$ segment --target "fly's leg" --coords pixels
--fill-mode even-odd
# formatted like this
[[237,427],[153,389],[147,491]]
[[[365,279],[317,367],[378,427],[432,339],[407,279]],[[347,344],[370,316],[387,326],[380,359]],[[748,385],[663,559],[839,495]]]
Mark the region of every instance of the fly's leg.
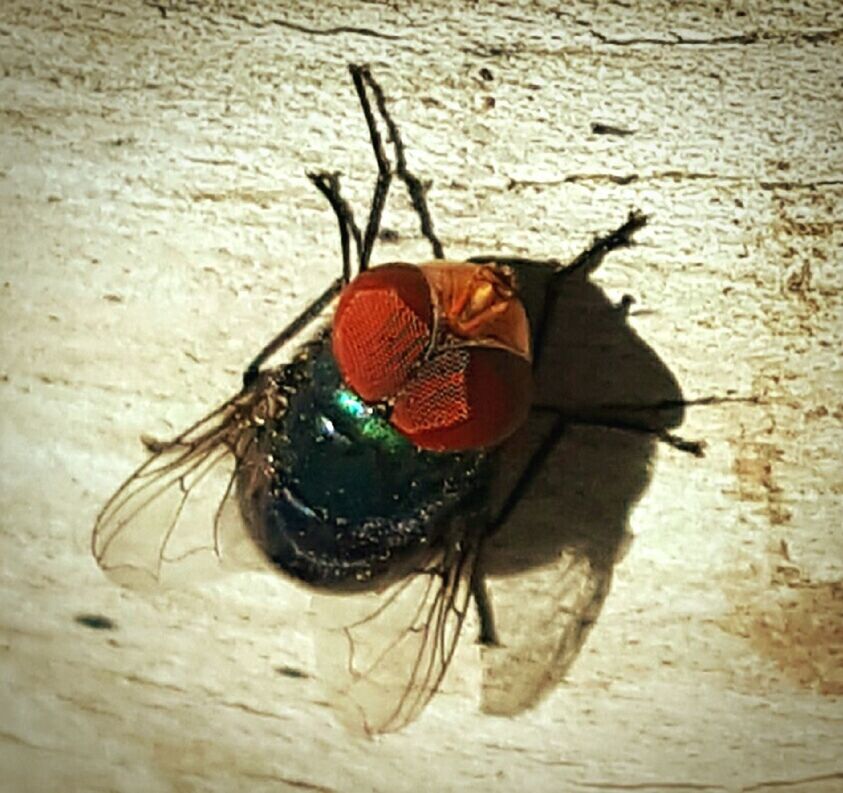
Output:
[[325,197],[330,204],[337,218],[340,236],[343,265],[342,277],[344,285],[351,281],[350,243],[349,234],[353,236],[359,259],[361,254],[362,244],[361,233],[355,222],[353,211],[347,201],[341,196],[339,178],[338,173],[317,172],[308,172],[307,175],[310,180]]
[[[591,246],[580,254],[569,265],[562,265],[557,259],[543,260],[534,260],[529,258],[491,255],[480,255],[469,258],[468,262],[482,264],[516,265],[521,264],[545,265],[553,267],[555,271],[546,291],[541,320],[533,339],[533,357],[535,362],[539,361],[546,333],[547,320],[551,315],[561,287],[567,279],[572,277],[587,278],[595,271],[607,254],[617,249],[632,246],[633,242],[633,235],[647,223],[647,217],[634,209],[623,224],[613,231],[603,236],[596,237]],[[626,312],[631,305],[632,298],[625,296],[618,308]]]
[[591,246],[576,257],[570,264],[558,268],[545,294],[545,303],[541,321],[537,329],[533,343],[534,361],[538,361],[545,341],[548,319],[552,314],[561,286],[568,278],[577,277],[586,279],[596,270],[608,253],[633,244],[633,235],[647,223],[647,216],[633,209],[624,224],[608,234],[596,237]]
[[607,254],[613,250],[633,244],[632,235],[646,224],[647,217],[638,211],[632,211],[627,220],[618,228],[606,235],[596,237],[591,246],[580,254],[569,265],[564,265],[556,258],[538,260],[527,257],[487,254],[479,254],[466,259],[468,263],[510,265],[540,265],[552,267],[557,275],[553,283],[575,274],[587,277],[594,272]]
[[383,143],[366,89],[367,84],[374,94],[377,107],[386,124],[391,138],[394,142],[398,164],[397,171],[403,180],[411,179],[420,186],[418,180],[407,172],[403,146],[398,130],[387,111],[383,92],[366,67],[350,64],[349,70],[366,122],[374,155],[377,163],[378,173],[365,230],[362,234],[356,224],[351,207],[340,195],[339,178],[336,173],[308,173],[308,177],[329,201],[337,217],[340,229],[344,271],[346,282],[350,281],[349,232],[354,236],[358,257],[358,272],[364,272],[368,267],[393,174],[391,164],[385,152]]
[[[434,258],[440,259],[444,258],[443,246],[434,231],[431,215],[427,205],[425,185],[408,169],[404,144],[397,126],[389,114],[383,92],[366,67],[349,66],[369,128],[375,154],[381,174],[389,167],[365,90],[364,83],[369,86],[373,94],[378,111],[385,123],[394,149],[396,162],[395,172],[406,185],[411,201],[420,221],[422,234],[430,243]],[[375,203],[374,201],[366,236],[373,243],[380,220],[382,204],[375,215]],[[369,253],[371,246],[364,248]]]
[[[696,457],[704,456],[705,443],[701,441],[689,441],[668,432],[628,422],[586,418],[567,414],[551,406],[533,405],[530,410],[554,414],[554,421],[538,448],[534,451],[515,484],[509,492],[497,513],[487,524],[484,537],[490,536],[506,522],[523,497],[534,478],[558,444],[567,428],[578,426],[591,426],[615,429],[649,435],[657,440]],[[472,583],[472,592],[478,612],[480,624],[479,642],[488,645],[497,645],[491,602],[478,564]]]
[[[558,415],[539,448],[535,450],[516,483],[509,492],[497,513],[486,525],[481,541],[495,532],[505,523],[521,499],[535,476],[559,441],[565,429],[565,420]],[[471,586],[471,591],[478,615],[480,625],[478,643],[488,646],[493,646],[499,644],[495,630],[492,604],[486,587],[482,569],[482,564],[478,564],[474,571]]]
[[622,225],[608,234],[596,237],[591,246],[576,257],[573,262],[558,269],[556,281],[576,275],[586,278],[595,272],[607,254],[619,248],[631,246],[633,242],[633,235],[647,224],[647,216],[634,209]]
[[307,176],[328,201],[336,216],[339,228],[343,266],[341,276],[337,279],[309,306],[262,349],[249,365],[243,375],[243,387],[245,391],[254,384],[262,364],[317,317],[351,280],[350,238],[353,237],[362,269],[363,254],[361,233],[354,219],[353,211],[348,203],[341,195],[339,177],[338,173],[320,172],[308,172]]
[[374,154],[378,168],[378,175],[363,238],[362,248],[359,252],[359,268],[361,273],[367,269],[392,177],[391,165],[385,153],[382,141],[366,90],[365,84],[376,85],[367,68],[350,64],[349,69],[366,121]]
[[627,420],[604,417],[590,417],[586,415],[567,414],[555,407],[546,405],[534,404],[530,409],[535,411],[554,414],[567,427],[584,426],[618,430],[651,436],[655,440],[698,458],[705,457],[706,441],[690,441],[666,430]]
[[566,427],[565,417],[558,413],[551,427],[548,431],[539,447],[535,450],[495,516],[487,526],[486,536],[492,534],[506,522],[521,499],[535,476],[544,464],[547,458],[555,448],[562,436]]
[[245,370],[243,376],[243,391],[254,386],[261,366],[285,344],[297,335],[325,309],[351,279],[350,242],[353,237],[357,251],[359,272],[367,270],[392,177],[392,169],[386,154],[367,92],[366,85],[372,91],[377,108],[386,125],[395,150],[397,163],[396,171],[407,187],[422,224],[422,232],[431,243],[436,257],[442,258],[442,246],[434,234],[422,184],[407,168],[404,146],[397,127],[388,112],[383,92],[366,67],[351,65],[349,69],[367,124],[373,149],[378,166],[378,175],[365,232],[361,233],[355,221],[353,211],[341,194],[338,174],[326,172],[307,173],[308,178],[329,202],[337,218],[339,228],[343,266],[342,274],[308,307],[261,350]]
[[487,646],[494,646],[499,644],[495,627],[493,610],[484,577],[478,564],[474,570],[471,582],[471,593],[478,614],[479,626],[478,643]]
[[590,419],[586,417],[569,414],[552,406],[533,404],[530,410],[555,415],[554,422],[541,444],[533,454],[495,517],[488,526],[487,534],[493,532],[505,522],[519,502],[534,476],[540,469],[561,438],[566,428],[574,426],[589,426],[613,429],[649,435],[655,439],[681,451],[700,457],[704,456],[705,443],[701,441],[688,441],[666,431],[631,422],[601,418]]
[[523,496],[535,475],[541,468],[561,438],[566,428],[574,426],[592,426],[645,434],[678,450],[700,457],[704,456],[705,442],[697,441],[687,441],[666,431],[623,421],[614,421],[610,419],[594,419],[568,414],[552,406],[533,404],[531,410],[554,415],[554,421],[539,447],[534,451],[518,480],[508,494],[497,514],[487,526],[486,537],[505,523]]
[[260,351],[243,373],[243,391],[249,390],[257,380],[260,368],[262,364],[322,313],[322,312],[340,292],[345,283],[341,276],[335,280],[324,292]]

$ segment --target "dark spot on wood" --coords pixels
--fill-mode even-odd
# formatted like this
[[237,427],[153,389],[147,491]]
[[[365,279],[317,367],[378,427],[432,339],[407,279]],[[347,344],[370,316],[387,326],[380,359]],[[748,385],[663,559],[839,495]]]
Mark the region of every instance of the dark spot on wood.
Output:
[[396,230],[389,228],[382,228],[378,234],[378,238],[381,242],[390,243],[396,242],[400,239],[400,235]]
[[631,174],[626,176],[616,176],[610,177],[610,181],[614,182],[615,184],[622,185],[626,185],[634,182],[638,180],[638,174]]
[[493,74],[490,69],[484,67],[479,70],[479,74],[482,79],[486,81],[491,81],[494,79]]
[[426,107],[441,108],[445,106],[437,99],[433,97],[429,96],[424,96],[420,98],[421,103]]
[[635,134],[635,130],[632,130],[598,122],[591,122],[591,130],[593,134],[604,135],[611,135],[624,137]]
[[75,622],[83,626],[96,630],[116,630],[116,623],[109,618],[103,615],[91,614],[79,614],[74,617]]
[[306,672],[290,666],[284,665],[276,668],[277,673],[283,676],[294,679],[306,679],[310,677]]
[[822,405],[815,408],[805,411],[803,415],[806,420],[814,420],[824,418],[829,415],[829,409]]

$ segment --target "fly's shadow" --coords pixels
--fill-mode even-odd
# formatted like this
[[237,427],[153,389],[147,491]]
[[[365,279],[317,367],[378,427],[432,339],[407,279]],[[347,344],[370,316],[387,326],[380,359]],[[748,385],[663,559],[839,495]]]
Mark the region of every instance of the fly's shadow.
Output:
[[[481,566],[488,578],[499,644],[482,647],[483,681],[481,700],[484,712],[511,716],[533,706],[563,680],[598,617],[610,588],[614,565],[626,551],[628,514],[648,485],[656,445],[662,441],[699,456],[703,448],[669,434],[683,422],[683,401],[679,384],[658,356],[629,326],[625,307],[613,304],[599,287],[584,277],[568,279],[548,325],[547,344],[537,376],[536,399],[544,409],[534,412],[526,426],[501,449],[502,471],[519,470],[541,444],[554,444],[523,496],[499,530],[486,540]],[[509,472],[499,489],[506,491]]]

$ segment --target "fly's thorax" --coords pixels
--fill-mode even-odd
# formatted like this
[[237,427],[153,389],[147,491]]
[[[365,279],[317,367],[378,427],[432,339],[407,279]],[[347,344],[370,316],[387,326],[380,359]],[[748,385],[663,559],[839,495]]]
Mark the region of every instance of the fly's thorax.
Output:
[[430,286],[439,331],[445,336],[446,344],[454,346],[464,343],[474,346],[500,348],[531,361],[529,325],[524,307],[520,299],[513,271],[508,267],[493,265],[449,262],[434,262],[421,265],[420,268]]

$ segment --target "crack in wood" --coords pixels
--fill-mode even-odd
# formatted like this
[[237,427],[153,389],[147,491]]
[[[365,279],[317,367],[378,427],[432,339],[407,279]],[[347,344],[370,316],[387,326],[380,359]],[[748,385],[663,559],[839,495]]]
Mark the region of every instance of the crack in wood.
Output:
[[816,782],[820,782],[843,779],[843,770],[826,774],[810,776],[785,780],[773,780],[761,782],[741,788],[741,793],[753,793],[774,788],[778,789]]
[[[385,33],[366,27],[342,25],[325,28],[316,28],[282,18],[277,17],[264,20],[255,20],[242,13],[230,13],[227,18],[244,24],[256,29],[265,29],[271,26],[275,26],[314,36],[332,36],[346,34],[358,35],[386,40],[400,40],[402,36]],[[157,10],[163,19],[169,19],[172,12],[187,12],[187,8],[156,2],[145,2],[147,6]],[[202,15],[204,19],[214,24],[220,24],[206,15]]]
[[612,38],[593,29],[589,29],[590,33],[602,43],[617,46],[627,46],[641,44],[649,44],[669,46],[693,46],[752,45],[764,42],[797,42],[818,43],[828,41],[835,41],[843,36],[843,31],[838,29],[805,33],[784,34],[780,33],[761,33],[756,31],[740,34],[717,36],[706,38],[694,38],[675,33],[669,34],[673,38],[643,37],[633,37],[626,39]]

